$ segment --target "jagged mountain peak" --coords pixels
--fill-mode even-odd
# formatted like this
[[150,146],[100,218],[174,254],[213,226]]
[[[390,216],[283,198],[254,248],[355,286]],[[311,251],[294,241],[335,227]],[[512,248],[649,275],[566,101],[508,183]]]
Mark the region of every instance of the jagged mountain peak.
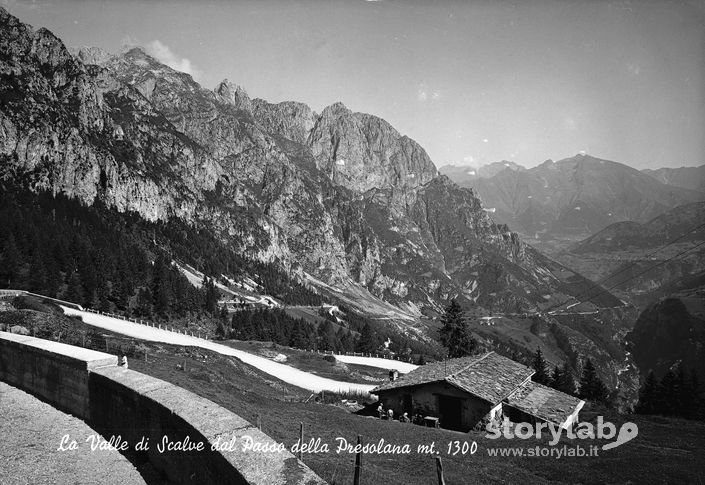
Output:
[[89,65],[95,65],[102,66],[111,60],[114,56],[110,53],[98,47],[87,46],[83,46],[78,48],[69,48],[70,52],[79,60],[84,64]]
[[[476,271],[497,260],[510,272],[515,264],[526,265],[527,274],[542,274],[526,256],[526,246],[490,219],[473,192],[461,189],[444,177],[438,177],[436,168],[421,145],[401,134],[382,118],[352,111],[340,102],[329,106],[318,117],[303,103],[270,104],[257,99],[250,114],[232,109],[232,101],[247,93],[226,80],[212,92],[147,55],[140,47],[107,61],[103,70],[84,70],[75,58],[80,79],[67,78],[79,88],[79,99],[56,100],[39,90],[44,78],[54,74],[39,68],[37,58],[12,58],[35,76],[27,83],[9,87],[14,100],[35,96],[37,128],[26,133],[19,121],[27,104],[9,105],[0,112],[14,129],[2,150],[6,154],[28,145],[31,157],[19,160],[37,180],[49,179],[47,189],[79,196],[86,204],[98,199],[121,210],[134,209],[146,218],[167,220],[170,215],[218,229],[232,246],[261,260],[278,260],[286,267],[296,267],[328,284],[345,285],[358,284],[375,297],[412,308],[415,315],[427,307],[439,309],[439,301],[460,293],[474,299],[485,278]],[[531,306],[535,296],[513,297],[505,287],[499,306]],[[43,158],[47,144],[35,134],[37,129],[60,148]],[[491,292],[480,289],[480,299],[493,306]],[[87,135],[80,140],[71,138],[73,125]],[[526,286],[544,285],[537,278],[526,276]],[[52,109],[60,113],[60,123],[50,123]],[[80,117],[69,110],[80,105]],[[526,295],[545,294],[536,288]],[[48,166],[37,163],[46,157]]]
[[[29,25],[24,24],[6,10],[0,6],[0,29],[2,41],[0,45],[0,54],[12,58],[34,58],[45,68],[53,70],[60,66],[65,69],[75,69],[76,67],[72,56],[62,41],[49,30],[43,27],[35,30]],[[64,82],[63,75],[53,79],[54,87]]]
[[248,111],[252,111],[252,103],[245,89],[239,85],[232,83],[227,79],[222,80],[214,90],[214,91],[221,99],[233,105],[238,109],[242,109]]
[[321,114],[321,117],[330,117],[335,118],[340,116],[352,114],[352,111],[348,108],[341,102],[336,102],[324,108]]
[[330,174],[335,183],[363,192],[374,189],[417,187],[433,179],[437,174],[437,169],[423,148],[410,138],[403,136],[390,124],[381,118],[363,113],[355,113],[340,103],[336,103],[323,110],[307,140],[319,168]]
[[133,46],[128,49],[122,54],[125,57],[135,59],[143,59],[148,60],[152,62],[159,62],[148,54],[145,49],[141,46]]
[[163,63],[151,55],[142,46],[135,46],[118,56],[113,56],[110,61],[114,64],[121,64],[123,69],[138,68],[142,78],[146,74],[155,79],[163,79],[166,81],[171,81],[178,80],[183,84],[200,87],[190,74],[175,69]]

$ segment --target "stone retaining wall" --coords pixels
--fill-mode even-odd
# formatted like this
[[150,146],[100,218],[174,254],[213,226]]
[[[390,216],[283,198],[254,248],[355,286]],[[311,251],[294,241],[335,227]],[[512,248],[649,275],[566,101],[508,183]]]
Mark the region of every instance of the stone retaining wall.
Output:
[[[119,436],[131,446],[126,455],[136,466],[147,461],[171,483],[294,484],[321,484],[325,482],[287,451],[260,451],[277,448],[275,442],[244,419],[208,400],[167,382],[117,366],[117,356],[36,338],[0,332],[0,380],[31,393],[58,408],[82,419],[108,439]],[[203,443],[203,451],[160,451],[157,445],[163,445],[165,439],[170,443]],[[142,439],[149,443],[149,450],[135,451],[134,446]],[[210,446],[218,441],[222,444],[233,445],[221,450],[212,450]],[[258,446],[257,450],[242,451],[246,442]]]

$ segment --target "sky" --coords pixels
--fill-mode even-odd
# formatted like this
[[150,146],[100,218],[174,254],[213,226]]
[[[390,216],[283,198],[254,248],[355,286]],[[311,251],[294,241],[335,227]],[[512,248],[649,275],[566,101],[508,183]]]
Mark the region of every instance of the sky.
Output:
[[0,4],[26,23],[51,30],[69,46],[97,46],[115,54],[135,44],[173,68],[189,73],[205,87],[212,89],[225,78],[243,87],[251,97],[274,102],[292,100],[306,103],[319,114],[326,105],[341,101],[351,110],[380,116],[424,147],[436,165],[475,165],[510,159],[530,168],[548,159],[558,160],[581,152],[640,168],[705,165],[705,2],[696,0],[580,1],[565,0],[423,1],[414,0],[148,1],[0,0]]

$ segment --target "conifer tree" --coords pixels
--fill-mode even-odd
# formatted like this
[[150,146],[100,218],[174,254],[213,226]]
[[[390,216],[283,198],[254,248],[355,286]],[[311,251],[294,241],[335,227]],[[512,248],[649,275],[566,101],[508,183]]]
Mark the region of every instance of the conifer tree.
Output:
[[535,372],[532,378],[533,381],[545,385],[549,384],[550,379],[546,367],[546,362],[541,351],[540,347],[537,347],[534,357],[532,365]]
[[449,358],[464,357],[473,353],[477,346],[476,340],[472,337],[466,322],[464,321],[462,308],[454,298],[446,308],[441,320],[443,325],[440,331],[440,338],[441,344],[447,349]]
[[654,414],[658,413],[660,390],[658,381],[653,371],[650,371],[639,394],[639,400],[634,411],[639,414]]
[[225,328],[223,323],[221,320],[217,320],[215,334],[217,339],[221,340],[225,338]]
[[336,336],[335,331],[332,324],[328,319],[318,325],[319,347],[322,350],[336,350]]
[[377,351],[381,343],[379,337],[369,323],[366,323],[361,332],[357,347],[357,351],[365,353],[371,353]]
[[81,283],[81,279],[78,272],[74,272],[70,275],[65,295],[65,299],[71,302],[81,303],[83,301],[84,295],[83,287]]
[[580,381],[579,396],[580,397],[587,400],[608,404],[608,390],[602,381],[598,376],[595,368],[590,359],[587,359],[583,369]]
[[550,386],[560,391],[571,395],[575,393],[573,373],[567,363],[564,363],[562,367],[555,366],[552,377]]
[[218,302],[218,290],[213,280],[204,276],[203,282],[204,296],[204,305],[205,311],[212,315],[216,314]]
[[161,317],[167,316],[171,305],[171,290],[169,286],[168,275],[168,267],[164,258],[161,255],[156,258],[153,268],[152,291],[154,312]]

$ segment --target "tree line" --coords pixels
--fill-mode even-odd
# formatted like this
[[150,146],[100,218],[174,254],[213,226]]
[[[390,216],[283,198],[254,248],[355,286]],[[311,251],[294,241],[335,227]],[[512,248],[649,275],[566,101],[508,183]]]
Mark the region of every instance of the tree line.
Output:
[[388,354],[423,364],[429,359],[438,358],[438,349],[433,346],[410,338],[387,328],[383,325],[368,319],[344,305],[340,305],[341,318],[337,319],[328,313],[318,312],[325,320],[315,323],[290,316],[284,309],[274,308],[243,309],[236,311],[218,332],[219,337],[244,340],[268,341],[301,349],[342,352],[356,352],[372,354]]
[[341,327],[336,330],[333,324],[328,319],[317,325],[303,319],[290,316],[285,310],[276,308],[272,309],[261,308],[259,309],[245,309],[237,311],[232,315],[229,328],[222,333],[225,338],[245,340],[270,341],[279,344],[307,350],[323,350],[341,352],[348,352],[359,351],[359,339],[346,329]]
[[633,411],[638,414],[670,416],[702,421],[705,421],[705,401],[697,374],[692,368],[689,372],[680,362],[674,369],[669,369],[659,381],[653,371],[649,372],[640,391],[639,400]]
[[577,387],[576,386],[575,377],[569,365],[565,362],[562,366],[554,365],[552,370],[543,356],[541,349],[537,347],[532,364],[535,373],[532,377],[532,381],[551,387],[567,394],[574,395],[585,400],[608,405],[612,404],[609,389],[599,377],[593,363],[589,358],[585,360]]
[[0,287],[22,289],[75,302],[95,309],[151,319],[165,319],[197,314],[212,316],[216,314],[218,292],[213,281],[205,279],[201,289],[195,288],[171,262],[176,259],[202,269],[208,274],[226,274],[234,278],[250,273],[264,291],[288,303],[297,304],[320,304],[320,296],[292,280],[274,265],[246,260],[227,248],[211,234],[190,226],[179,220],[172,220],[167,223],[151,223],[132,213],[121,213],[97,203],[89,208],[62,195],[36,193],[5,186],[0,193]]

